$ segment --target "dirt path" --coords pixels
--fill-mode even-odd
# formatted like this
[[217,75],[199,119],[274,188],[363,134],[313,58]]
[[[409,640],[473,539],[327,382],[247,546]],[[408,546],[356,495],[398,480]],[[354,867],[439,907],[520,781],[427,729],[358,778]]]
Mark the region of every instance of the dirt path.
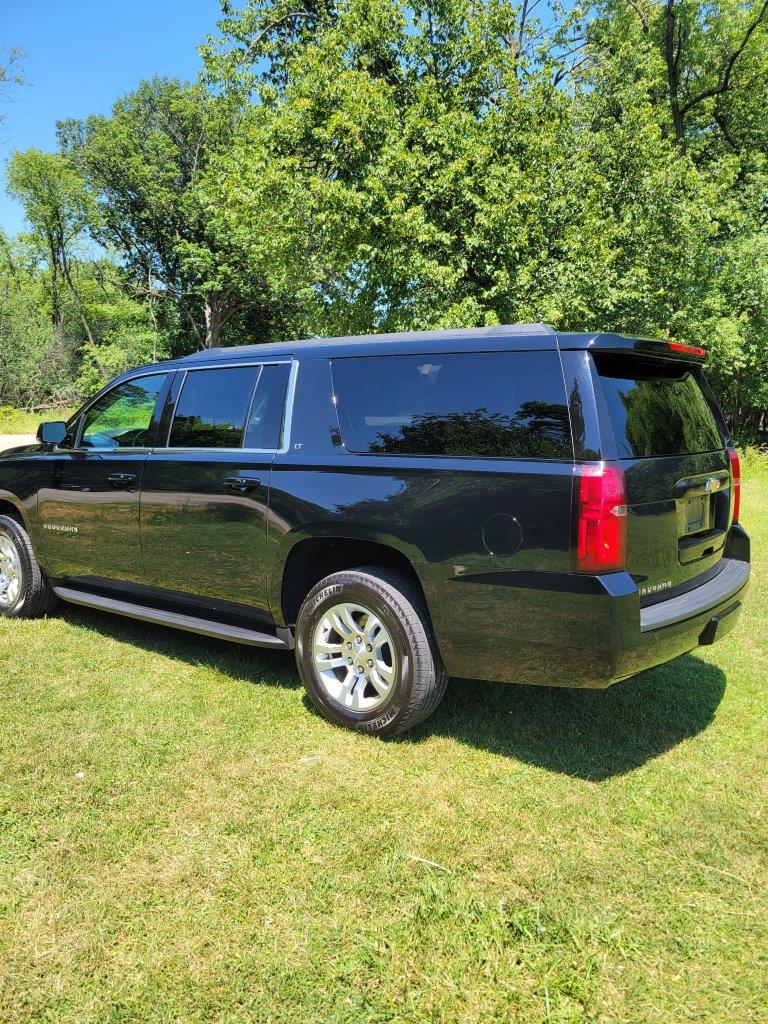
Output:
[[35,443],[35,438],[31,435],[20,435],[0,434],[0,451],[6,449],[28,444]]

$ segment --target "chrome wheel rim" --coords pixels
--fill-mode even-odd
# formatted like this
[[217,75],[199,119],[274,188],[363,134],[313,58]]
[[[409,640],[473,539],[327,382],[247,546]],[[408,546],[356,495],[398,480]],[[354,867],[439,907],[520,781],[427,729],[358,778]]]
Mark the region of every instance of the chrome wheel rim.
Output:
[[16,601],[20,593],[22,582],[22,571],[21,562],[18,550],[12,540],[6,535],[0,535],[0,608],[10,608]]
[[332,606],[324,612],[314,631],[312,657],[321,682],[329,698],[344,709],[359,712],[368,712],[376,709],[385,701],[396,679],[397,660],[390,632],[376,613],[360,604],[344,602]]

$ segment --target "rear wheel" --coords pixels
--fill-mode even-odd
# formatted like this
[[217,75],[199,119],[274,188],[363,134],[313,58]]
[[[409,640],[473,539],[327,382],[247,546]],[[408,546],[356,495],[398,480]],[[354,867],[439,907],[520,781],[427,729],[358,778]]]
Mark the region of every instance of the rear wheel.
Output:
[[0,515],[0,615],[7,617],[40,617],[49,613],[57,603],[57,599],[34,554],[28,534],[20,524],[8,516]]
[[380,568],[365,567],[335,573],[319,582],[303,602],[298,618],[296,633],[296,653],[298,669],[310,698],[326,718],[339,725],[384,737],[403,732],[424,720],[437,706],[444,693],[447,679],[432,633],[423,597],[417,587],[405,575]]

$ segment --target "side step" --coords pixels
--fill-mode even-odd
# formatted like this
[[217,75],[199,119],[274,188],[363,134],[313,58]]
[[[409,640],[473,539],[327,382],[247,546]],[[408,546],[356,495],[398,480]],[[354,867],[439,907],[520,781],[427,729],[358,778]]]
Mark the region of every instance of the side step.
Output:
[[289,650],[293,648],[292,636],[288,630],[281,630],[282,636],[276,636],[237,626],[115,599],[66,587],[53,586],[54,593],[61,599],[69,603],[112,613],[143,621],[188,631],[205,636],[261,647],[283,650]]

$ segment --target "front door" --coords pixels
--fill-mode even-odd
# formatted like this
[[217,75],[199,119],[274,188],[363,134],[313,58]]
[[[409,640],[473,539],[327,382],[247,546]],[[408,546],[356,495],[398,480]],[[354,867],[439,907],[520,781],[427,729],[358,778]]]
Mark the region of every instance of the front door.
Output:
[[283,408],[290,366],[289,362],[262,365],[244,364],[186,370],[173,385],[178,394],[168,405],[172,418],[161,426],[161,436],[167,436],[167,445],[155,449],[148,457],[143,479],[141,503],[142,538],[147,582],[171,600],[180,601],[213,615],[243,615],[257,622],[269,619],[264,559],[271,464],[280,443]]
[[155,416],[168,374],[155,372],[131,378],[103,393],[81,415],[72,449],[55,449],[44,457],[38,510],[40,530],[47,571],[54,577],[84,581],[114,580],[142,583],[142,566],[139,523],[139,494],[143,470],[154,440]]

